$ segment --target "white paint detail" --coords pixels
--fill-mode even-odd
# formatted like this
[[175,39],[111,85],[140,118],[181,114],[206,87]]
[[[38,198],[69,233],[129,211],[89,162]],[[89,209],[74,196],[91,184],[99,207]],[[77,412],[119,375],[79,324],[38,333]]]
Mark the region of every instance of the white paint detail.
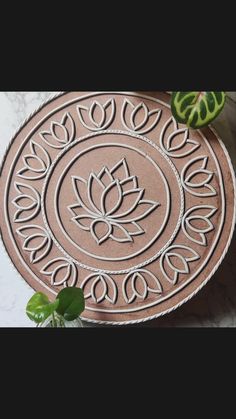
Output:
[[[174,245],[165,250],[165,251],[162,255],[160,261],[160,267],[163,275],[172,285],[176,285],[180,274],[189,274],[190,270],[189,269],[189,262],[193,262],[201,258],[200,257],[199,254],[194,250],[188,246],[180,245]],[[182,268],[176,267],[171,261],[172,257],[176,257],[182,264]],[[169,267],[173,272],[174,275],[171,278],[167,273],[164,264],[167,263]],[[190,257],[184,255],[179,252],[185,250],[190,254]],[[174,251],[178,248],[178,252]]]
[[[195,196],[202,197],[212,197],[217,195],[216,191],[210,183],[213,177],[214,173],[206,169],[208,161],[208,156],[198,156],[187,163],[184,167],[181,174],[181,180],[183,188],[191,194]],[[196,182],[190,181],[196,176],[201,174],[206,175],[206,179],[200,182]],[[197,162],[201,162],[199,169],[193,171],[186,176],[187,173],[191,166]],[[204,188],[208,191],[202,192],[197,192],[196,189],[198,188]]]
[[[218,209],[211,205],[198,205],[200,206],[195,206],[189,209],[185,214],[182,220],[182,229],[185,234],[189,239],[197,244],[204,246],[207,246],[207,241],[206,234],[214,230],[214,226],[210,219],[217,211]],[[202,229],[194,227],[190,222],[194,220],[201,220],[207,224],[207,227]],[[208,212],[205,216],[196,213],[199,211],[204,209],[209,211]],[[189,233],[193,232],[198,233],[199,237],[198,240]],[[195,215],[191,215],[189,214],[195,213]]]
[[[147,106],[144,102],[139,103],[136,107],[129,99],[125,98],[123,104],[121,113],[121,117],[123,125],[128,131],[135,132],[138,134],[142,135],[146,134],[154,129],[158,123],[161,117],[162,113],[162,109],[155,109],[150,112]],[[136,116],[142,109],[144,112],[144,118],[142,122],[136,125],[135,120]],[[131,112],[130,118],[128,123],[126,118],[127,110],[130,106]],[[155,119],[151,125],[147,126],[149,120],[152,115],[156,115]]]
[[[174,117],[170,117],[164,125],[161,132],[160,137],[160,144],[162,149],[169,157],[178,158],[182,158],[187,156],[191,154],[197,150],[201,145],[195,140],[189,138],[189,128],[183,128],[179,129],[179,126]],[[182,141],[178,144],[174,146],[172,145],[175,137],[181,135],[182,133]],[[166,131],[172,127],[173,129],[170,135],[166,136]],[[191,144],[191,148],[187,147],[187,150],[186,147],[189,144]],[[178,153],[176,152],[180,150],[184,151]]]
[[[79,105],[77,106],[77,110],[80,121],[84,127],[91,131],[98,132],[98,131],[107,129],[110,126],[114,119],[116,111],[116,106],[114,98],[111,98],[103,104],[103,105],[96,100],[88,107],[83,105]],[[97,122],[97,121],[94,120],[94,115],[96,107],[100,110],[101,114],[101,120]],[[83,111],[87,114],[91,124],[89,125],[85,122],[83,114],[82,110]],[[110,114],[109,116],[107,110],[110,106]]]
[[[146,299],[149,293],[162,294],[162,286],[159,280],[153,273],[148,270],[144,269],[138,269],[129,273],[125,278],[122,285],[122,289],[123,297],[126,303],[129,304],[133,303],[137,298],[144,300]],[[143,295],[137,289],[137,283],[138,281],[142,283],[143,287]],[[131,281],[131,285],[132,293],[130,297],[128,294],[127,287],[128,287],[130,280]],[[150,286],[149,282],[150,280],[155,283],[155,287]]]
[[[51,283],[51,285],[55,286],[59,286],[63,285],[65,287],[71,286],[72,287],[76,285],[77,279],[77,270],[75,264],[67,259],[62,257],[59,257],[49,261],[39,272],[43,274],[50,277]],[[66,270],[64,276],[60,281],[56,280],[56,276],[62,269]]]

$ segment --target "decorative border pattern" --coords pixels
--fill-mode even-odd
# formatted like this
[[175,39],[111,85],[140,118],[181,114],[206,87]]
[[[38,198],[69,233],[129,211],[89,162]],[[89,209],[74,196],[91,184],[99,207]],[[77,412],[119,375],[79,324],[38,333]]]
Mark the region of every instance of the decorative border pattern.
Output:
[[[107,130],[99,132],[99,135],[118,133],[125,136],[129,135],[130,136],[139,139],[148,143],[162,154],[163,158],[165,158],[171,167],[174,173],[180,188],[180,213],[173,233],[165,246],[151,258],[142,263],[124,270],[100,270],[100,272],[111,274],[121,274],[128,273],[134,270],[145,266],[157,259],[160,255],[171,243],[179,230],[184,210],[184,198],[179,176],[175,167],[168,157],[160,150],[158,146],[148,139],[138,135],[116,130]],[[65,153],[60,153],[52,164],[44,184],[42,191],[41,204],[44,223],[48,231],[56,245],[65,256],[81,267],[92,271],[97,272],[97,269],[82,263],[72,258],[65,250],[56,239],[52,233],[48,221],[44,205],[45,201],[45,195],[49,178],[54,167],[63,155]],[[164,175],[154,161],[150,157],[145,155],[142,151],[126,144],[126,148],[137,151],[141,155],[148,159],[154,166],[157,169],[161,176],[165,185],[167,196],[167,210],[164,221],[158,232],[149,244],[145,248],[140,250],[138,254],[145,251],[152,245],[163,230],[169,217],[170,205],[170,195],[168,183]],[[57,221],[68,240],[74,245],[74,243],[61,224],[57,209],[58,193],[59,189],[58,187],[54,205]],[[76,140],[81,143],[82,141],[97,135],[97,134],[89,134]],[[69,167],[79,157],[75,156],[73,160],[70,162]],[[63,178],[65,172],[63,172],[59,180],[58,185],[59,185]],[[136,254],[125,258],[121,258],[121,260],[125,260],[135,256]],[[111,259],[102,257],[102,261],[111,260]],[[92,149],[100,147],[99,144],[90,148]],[[109,143],[100,145],[103,147],[109,146]],[[82,251],[90,256],[94,256],[84,250]],[[65,149],[66,152],[72,145]],[[115,147],[120,145],[115,143]],[[82,154],[90,149],[86,149]],[[118,259],[112,259],[117,261]],[[96,258],[99,259],[98,255]]]

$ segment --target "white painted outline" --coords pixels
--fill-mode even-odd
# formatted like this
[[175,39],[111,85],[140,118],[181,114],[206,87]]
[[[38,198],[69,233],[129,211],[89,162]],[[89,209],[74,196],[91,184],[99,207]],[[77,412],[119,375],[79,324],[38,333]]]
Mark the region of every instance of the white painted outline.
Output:
[[[89,134],[75,141],[62,151],[57,157],[52,164],[45,180],[42,190],[41,205],[42,203],[42,214],[45,225],[54,242],[64,255],[83,268],[97,272],[98,269],[81,263],[73,258],[64,250],[53,235],[48,222],[44,205],[45,203],[45,196],[49,179],[58,161],[62,158],[69,148],[73,147],[84,140],[98,136],[114,134],[120,134],[124,136],[129,136],[132,138],[139,139],[150,145],[160,153],[169,164],[173,171],[179,186],[181,203],[180,206],[180,211],[179,218],[174,231],[169,240],[162,249],[151,258],[144,262],[124,270],[101,270],[102,273],[115,274],[127,273],[131,271],[145,266],[158,258],[161,253],[170,245],[177,233],[181,225],[181,221],[184,210],[184,197],[179,176],[177,171],[174,165],[160,148],[150,140],[137,134],[118,130],[107,130],[96,133]],[[61,175],[58,181],[54,201],[54,207],[57,221],[64,234],[70,242],[81,250],[77,245],[70,237],[61,224],[61,221],[57,209],[58,195],[60,190],[60,186],[66,173],[78,158],[89,150],[101,147],[116,146],[120,147],[119,143],[104,143],[102,144],[97,144],[84,150],[73,158]],[[138,254],[142,253],[154,243],[162,232],[168,220],[171,207],[170,208],[171,197],[168,183],[164,175],[158,165],[145,153],[140,150],[126,144],[120,144],[124,147],[135,151],[150,161],[153,166],[156,167],[163,180],[167,194],[167,210],[165,218],[160,230],[159,230],[158,234],[145,248],[140,250]],[[111,261],[127,260],[135,257],[130,255],[125,258],[113,259]],[[95,256],[97,259],[109,261],[110,259],[102,257]],[[83,252],[87,254],[86,251]]]
[[[130,132],[136,133],[140,135],[142,135],[146,134],[154,129],[160,120],[162,114],[162,110],[160,109],[155,109],[151,111],[150,112],[147,106],[147,105],[142,102],[135,106],[129,99],[125,98],[123,102],[121,113],[121,117],[124,128],[125,128]],[[144,109],[145,117],[144,115],[144,120],[137,126],[135,126],[135,118],[136,114],[141,110],[139,109]],[[130,123],[131,129],[127,124],[125,115],[127,108],[127,106],[132,106],[133,110],[130,116]],[[153,123],[152,122],[151,126],[142,130],[142,128],[146,125],[149,120],[150,116],[154,115],[157,114],[157,116]]]
[[[137,236],[146,232],[135,222],[143,219],[157,208],[160,204],[156,202],[148,200],[141,200],[144,193],[143,189],[138,188],[138,182],[137,177],[129,177],[129,171],[127,162],[125,158],[123,158],[110,170],[106,167],[104,167],[100,170],[98,175],[90,173],[88,181],[78,176],[72,176],[72,184],[74,193],[78,200],[78,205],[74,204],[66,207],[73,214],[72,221],[83,230],[91,233],[98,245],[99,245],[109,238],[120,243],[131,242],[133,241],[132,236]],[[122,204],[124,197],[136,193],[138,195],[135,201],[125,213],[115,214]],[[106,205],[106,196],[115,186],[119,195],[116,203],[111,209],[107,210]],[[149,204],[152,206],[138,217],[127,220],[121,220],[126,216],[133,213],[140,204]],[[103,222],[107,224],[109,232],[99,239],[92,227],[99,222]],[[93,185],[95,181],[100,188],[100,203],[95,203],[93,199]],[[84,202],[84,198],[80,192],[80,187],[77,181],[81,181],[83,185],[86,185],[86,199],[88,199],[91,208],[88,208],[88,203]],[[114,179],[113,174],[122,166],[125,172],[123,180]],[[134,188],[123,192],[121,186],[128,182],[132,179]],[[123,238],[118,238],[114,235],[113,228],[114,226],[124,233]],[[109,176],[110,182],[106,187],[100,178],[105,173]],[[129,232],[127,228],[127,224],[132,224],[137,227],[135,233]],[[87,219],[91,220],[90,226],[85,226],[78,221],[82,219]],[[79,215],[73,210],[76,208],[82,208],[86,213]]]
[[[89,281],[93,278],[95,278],[95,279],[91,287],[91,291],[89,293],[85,294],[85,299],[87,299],[92,298],[94,302],[98,304],[99,303],[103,301],[105,299],[112,304],[115,305],[116,302],[118,297],[118,293],[117,286],[114,280],[108,275],[104,273],[92,273],[84,279],[80,287],[83,291]],[[103,285],[103,292],[101,296],[97,299],[96,294],[96,288],[100,281]],[[112,292],[113,296],[111,298],[109,295],[109,288],[108,284],[110,284],[112,288]]]
[[[40,226],[36,225],[25,225],[27,226],[22,226],[17,229],[16,231],[19,236],[25,239],[23,246],[23,249],[28,252],[32,252],[30,254],[30,262],[34,264],[37,263],[43,259],[47,256],[51,248],[52,242],[51,238],[47,231],[47,230]],[[41,237],[45,239],[42,242],[39,246],[33,248],[29,248],[27,247],[28,243],[36,237]],[[32,229],[36,229],[41,231],[41,233],[29,234],[23,234],[24,229],[25,230],[30,230]],[[36,257],[38,251],[42,250],[46,245],[46,247],[44,251],[40,256]]]
[[[208,161],[208,156],[202,155],[195,158],[194,158],[187,163],[182,170],[181,175],[181,182],[184,189],[191,194],[198,197],[213,197],[217,195],[217,194],[213,186],[209,183],[212,179],[214,175],[214,173],[206,169]],[[194,184],[189,181],[196,175],[200,173],[203,173],[207,175],[208,175],[207,179],[199,183]],[[198,161],[202,161],[201,160],[203,161],[202,166],[197,170],[195,170],[186,177],[186,173],[191,166]],[[208,190],[212,191],[207,193],[196,192],[191,189],[199,188],[203,187],[208,189]]]
[[[116,103],[114,98],[111,98],[105,102],[103,105],[96,100],[88,107],[83,105],[77,105],[76,107],[77,111],[80,121],[84,127],[90,131],[97,132],[107,129],[110,126],[114,119],[116,114]],[[93,117],[96,106],[98,106],[102,113],[102,117],[100,123],[101,124],[96,123],[96,122]],[[89,117],[95,128],[90,126],[85,123],[81,110],[87,111],[89,115]],[[107,122],[106,120],[106,110],[111,104],[111,113],[110,117]]]
[[[75,124],[74,120],[68,111],[63,116],[61,122],[59,123],[60,122],[51,121],[51,130],[49,131],[41,131],[39,135],[44,142],[50,147],[56,149],[62,149],[67,145],[73,141],[75,136]],[[66,142],[65,140],[60,140],[57,136],[55,130],[55,126],[60,126],[63,130],[65,134],[66,138]],[[63,145],[55,145],[49,142],[45,136],[53,137],[55,141],[62,144]],[[71,133],[70,135],[67,127],[66,129],[66,123],[68,119],[70,121],[71,129]]]
[[[20,194],[12,200],[11,203],[18,209],[14,216],[14,222],[17,223],[21,223],[32,220],[33,219],[37,216],[39,212],[41,207],[40,206],[41,202],[40,201],[40,195],[38,191],[32,186],[21,182],[16,182],[15,180],[14,184],[15,190]],[[20,199],[28,199],[33,203],[27,207],[21,207],[21,206],[17,204]],[[34,196],[25,194],[21,192],[20,187],[22,187],[31,190]],[[23,218],[19,218],[20,215],[24,212],[32,211],[34,208],[34,212],[30,215],[27,216]]]
[[[24,154],[23,159],[25,166],[22,168],[17,172],[17,176],[26,180],[37,180],[41,179],[46,176],[47,173],[49,169],[51,162],[50,156],[49,155],[47,151],[40,145],[33,140],[31,140],[30,143],[31,154]],[[42,169],[35,169],[30,166],[27,161],[27,159],[36,159],[42,165]],[[37,148],[39,148],[39,149],[44,156],[45,157],[45,161],[37,155]],[[27,176],[23,174],[28,171],[35,172],[37,176]]]
[[[187,274],[190,272],[188,263],[191,262],[198,260],[200,257],[198,253],[193,249],[188,246],[180,245],[174,245],[165,250],[160,259],[160,265],[161,271],[165,278],[173,285],[177,284],[178,278],[179,278],[179,274]],[[170,260],[169,256],[174,256],[182,260],[184,267],[184,269],[176,269],[176,267],[172,264]],[[172,251],[175,249],[181,249],[186,250],[191,253],[194,255],[191,257],[185,257],[179,253],[175,252]],[[165,260],[174,273],[174,279],[170,278],[165,269],[164,264]]]
[[[134,302],[136,298],[140,298],[144,300],[147,298],[149,292],[157,294],[161,294],[163,291],[162,286],[160,282],[156,276],[151,272],[145,269],[136,269],[128,274],[123,281],[122,286],[122,291],[124,299],[127,304],[130,304]],[[137,291],[136,286],[137,276],[143,282],[144,290],[143,296]],[[141,274],[146,274],[152,278],[157,286],[157,288],[156,289],[149,287],[146,278]],[[127,286],[128,282],[131,278],[131,285],[133,293],[133,294],[130,299],[127,294]]]
[[[40,271],[43,274],[51,277],[51,285],[56,286],[58,286],[63,285],[64,287],[68,286],[68,282],[72,274],[72,281],[70,285],[72,287],[76,285],[77,279],[77,270],[75,264],[71,261],[66,258],[62,257],[58,257],[53,259],[52,259],[46,263]],[[67,268],[67,272],[65,276],[62,280],[59,281],[55,281],[56,274],[63,268]],[[51,270],[48,270],[49,267],[58,262],[62,262],[62,264],[61,264],[54,269],[50,271]]]
[[[189,129],[187,128],[183,128],[179,129],[179,126],[174,117],[170,117],[164,125],[161,131],[160,138],[160,144],[162,149],[169,157],[176,158],[180,158],[185,157],[191,154],[195,151],[200,147],[200,144],[196,141],[189,138]],[[182,133],[184,134],[184,138],[182,142],[178,145],[174,147],[171,147],[171,143],[173,139],[174,136],[181,134]],[[167,150],[164,143],[166,131],[173,124],[174,126],[174,130],[169,136],[167,140]],[[189,150],[180,154],[174,152],[184,147],[187,144],[193,144],[194,146]]]
[[[182,221],[182,229],[185,234],[189,239],[197,244],[204,246],[207,246],[207,242],[206,233],[210,232],[211,231],[215,228],[212,222],[209,220],[218,210],[217,208],[211,205],[199,205],[188,209],[188,210],[184,215]],[[207,222],[209,227],[207,229],[201,230],[196,228],[191,225],[190,220],[194,220],[192,219],[198,220],[196,219],[200,219]],[[190,217],[189,216],[191,213],[202,209],[207,209],[211,210],[206,216],[198,215],[194,215]],[[202,240],[198,240],[191,236],[188,232],[187,228],[197,233],[198,233]]]

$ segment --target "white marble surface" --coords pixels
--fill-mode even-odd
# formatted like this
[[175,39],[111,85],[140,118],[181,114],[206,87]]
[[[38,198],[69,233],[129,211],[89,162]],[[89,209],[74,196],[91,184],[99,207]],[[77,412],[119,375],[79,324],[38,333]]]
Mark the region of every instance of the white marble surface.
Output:
[[[199,327],[232,327],[236,326],[236,266],[235,261],[236,241],[236,237],[234,237],[231,247],[225,260],[214,277],[210,282],[196,297],[176,311],[169,315],[151,322],[145,323],[138,327],[180,327],[184,326]],[[25,314],[25,307],[27,302],[34,292],[20,276],[12,265],[8,257],[0,239],[0,327],[32,327],[32,323],[30,322]],[[12,136],[23,120],[54,92],[0,92],[0,162],[7,146]],[[233,162],[236,168],[236,105],[230,98],[223,112],[215,124],[215,127],[223,138],[232,158]],[[235,99],[236,92],[231,92]]]

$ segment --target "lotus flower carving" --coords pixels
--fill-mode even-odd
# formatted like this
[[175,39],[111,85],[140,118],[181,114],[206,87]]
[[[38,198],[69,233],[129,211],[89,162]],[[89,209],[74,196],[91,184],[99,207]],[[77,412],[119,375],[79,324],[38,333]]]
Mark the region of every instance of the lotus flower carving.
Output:
[[131,176],[127,162],[125,157],[109,170],[107,167],[103,167],[98,174],[91,173],[88,180],[78,176],[72,176],[72,182],[75,195],[78,202],[68,207],[73,215],[72,219],[80,229],[89,232],[99,246],[108,239],[121,243],[132,242],[134,237],[145,233],[144,229],[137,223],[142,220],[158,207],[160,203],[155,201],[144,199],[145,190],[138,185],[138,180],[136,176]]
[[112,304],[115,304],[118,296],[117,287],[113,279],[108,275],[104,273],[101,274],[97,273],[92,273],[86,278],[81,285],[81,289],[84,291],[85,299],[92,298],[93,302],[98,304],[105,300]]
[[77,106],[77,110],[80,121],[84,127],[91,131],[95,132],[106,129],[111,125],[115,116],[116,108],[115,100],[112,98],[108,100],[103,104],[102,104],[97,101],[92,102],[89,106],[79,105]]
[[50,127],[49,131],[42,131],[40,134],[41,139],[49,146],[55,149],[63,149],[74,140],[75,136],[75,124],[74,120],[71,115],[67,111],[63,116],[60,122],[52,121]]
[[130,272],[125,278],[123,284],[123,296],[127,304],[133,303],[137,298],[142,300],[146,299],[149,293],[161,294],[163,291],[162,286],[158,278],[154,274],[149,271],[145,269],[140,269]]
[[154,129],[158,123],[161,117],[162,111],[158,108],[150,111],[146,104],[143,102],[137,104],[133,104],[129,99],[125,99],[123,104],[122,111],[122,120],[124,127],[130,131],[134,132],[138,134],[146,134]]
[[50,277],[50,279],[51,285],[56,286],[72,287],[76,285],[77,279],[77,270],[75,264],[72,262],[63,257],[59,257],[49,261],[41,270],[40,272],[45,275]]

